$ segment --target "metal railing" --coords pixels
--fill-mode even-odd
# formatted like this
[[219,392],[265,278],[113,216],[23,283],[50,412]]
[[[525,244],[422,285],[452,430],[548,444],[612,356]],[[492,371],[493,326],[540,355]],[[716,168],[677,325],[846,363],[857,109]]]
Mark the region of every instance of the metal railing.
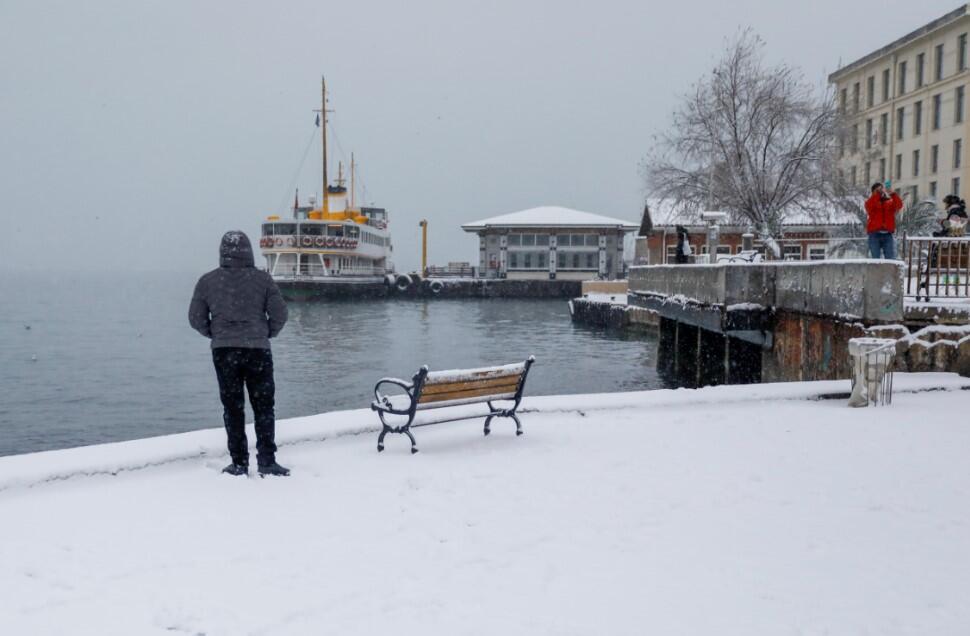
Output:
[[904,243],[906,270],[906,296],[913,297],[918,301],[934,298],[970,298],[970,237],[905,237]]
[[427,266],[427,275],[430,277],[474,277],[476,268],[473,266]]

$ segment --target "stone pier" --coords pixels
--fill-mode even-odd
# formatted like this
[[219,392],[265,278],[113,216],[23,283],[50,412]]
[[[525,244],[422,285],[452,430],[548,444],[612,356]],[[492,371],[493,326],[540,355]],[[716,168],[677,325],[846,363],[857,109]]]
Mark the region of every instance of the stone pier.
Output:
[[660,316],[658,369],[684,384],[697,386],[713,384],[837,379],[850,377],[847,343],[850,338],[865,335],[868,327],[902,323],[903,303],[901,263],[865,260],[861,261],[786,262],[742,264],[640,266],[631,268],[628,299],[629,305],[654,311]]

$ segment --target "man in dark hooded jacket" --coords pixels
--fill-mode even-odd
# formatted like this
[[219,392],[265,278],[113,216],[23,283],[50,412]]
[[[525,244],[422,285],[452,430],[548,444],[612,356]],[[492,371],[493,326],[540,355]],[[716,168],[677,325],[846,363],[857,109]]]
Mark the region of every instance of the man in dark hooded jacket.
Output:
[[287,319],[287,309],[277,286],[269,274],[255,268],[252,248],[248,238],[242,231],[229,231],[222,238],[220,249],[220,267],[203,275],[196,285],[189,309],[189,322],[194,329],[211,340],[212,355],[224,410],[224,420],[232,463],[222,471],[234,475],[248,475],[249,456],[248,442],[245,430],[245,402],[243,389],[245,385],[254,412],[259,475],[289,475],[289,470],[276,463],[273,362],[269,339],[275,337],[282,329]]

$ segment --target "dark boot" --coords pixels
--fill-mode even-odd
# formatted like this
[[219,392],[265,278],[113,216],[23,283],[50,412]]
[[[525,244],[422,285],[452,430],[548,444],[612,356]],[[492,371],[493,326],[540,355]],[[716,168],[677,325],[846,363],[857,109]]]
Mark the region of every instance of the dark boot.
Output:
[[258,465],[258,472],[261,477],[264,477],[268,475],[275,476],[289,476],[290,470],[273,461],[272,463],[262,464]]
[[243,464],[239,464],[234,462],[225,467],[222,471],[224,473],[235,476],[243,476],[248,475],[248,465]]

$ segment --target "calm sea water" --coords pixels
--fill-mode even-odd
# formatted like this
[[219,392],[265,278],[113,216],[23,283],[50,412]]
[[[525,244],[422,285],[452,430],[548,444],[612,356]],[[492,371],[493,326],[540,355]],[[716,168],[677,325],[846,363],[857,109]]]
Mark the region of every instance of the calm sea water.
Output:
[[[2,273],[0,283],[0,455],[6,455],[151,436],[222,426],[221,409],[207,340],[188,327],[186,313],[196,274],[105,275],[81,274],[12,276]],[[290,321],[273,345],[277,390],[277,417],[284,418],[368,406],[376,380],[387,375],[408,378],[423,363],[437,369],[517,362],[532,354],[538,358],[526,388],[526,395],[637,390],[664,386],[655,371],[656,342],[651,339],[620,337],[571,324],[565,301],[533,300],[447,300],[439,299],[290,304]]]

